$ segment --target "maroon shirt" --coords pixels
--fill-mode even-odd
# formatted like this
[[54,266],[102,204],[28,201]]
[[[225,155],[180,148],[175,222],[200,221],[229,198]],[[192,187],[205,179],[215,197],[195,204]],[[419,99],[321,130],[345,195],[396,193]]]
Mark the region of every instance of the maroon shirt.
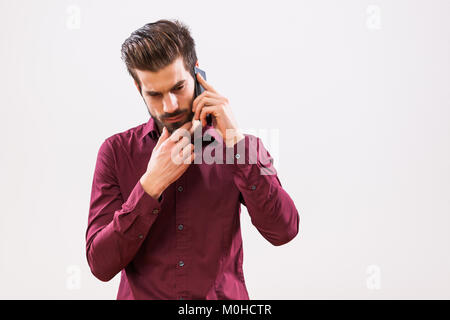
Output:
[[121,281],[116,299],[249,299],[243,272],[243,250],[240,226],[241,203],[247,207],[252,223],[266,240],[276,246],[287,243],[297,235],[299,226],[299,216],[293,201],[282,187],[273,165],[273,159],[264,147],[259,138],[248,134],[233,147],[226,148],[220,136],[212,126],[202,127],[203,141],[195,147],[206,155],[219,156],[217,162],[192,163],[181,177],[167,188],[158,200],[153,198],[144,191],[139,180],[146,170],[151,154],[160,134],[154,121],[151,117],[148,122],[108,138],[100,145],[93,179],[86,239],[86,250],[87,260],[93,274],[102,281],[108,281],[121,271]]

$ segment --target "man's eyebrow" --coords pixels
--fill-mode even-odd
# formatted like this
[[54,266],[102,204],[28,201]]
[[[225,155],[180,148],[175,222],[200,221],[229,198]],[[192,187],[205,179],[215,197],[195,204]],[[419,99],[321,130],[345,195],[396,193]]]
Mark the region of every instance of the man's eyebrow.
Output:
[[[184,79],[179,81],[169,90],[172,90],[181,85],[182,84],[184,84],[186,80]],[[157,91],[153,91],[149,90],[151,91],[145,91],[145,93],[152,95],[160,94],[161,93]]]

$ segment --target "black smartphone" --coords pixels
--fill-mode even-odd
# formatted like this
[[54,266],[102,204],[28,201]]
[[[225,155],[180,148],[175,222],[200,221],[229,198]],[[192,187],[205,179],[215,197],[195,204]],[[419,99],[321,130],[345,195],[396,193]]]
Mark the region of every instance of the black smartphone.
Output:
[[[195,86],[194,99],[199,95],[204,92],[204,89],[198,81],[197,78],[197,73],[201,73],[200,74],[203,78],[203,79],[207,80],[205,71],[202,70],[194,66],[194,73],[195,77],[194,78],[195,82]],[[211,114],[208,114],[206,117],[207,124],[211,126],[212,124],[212,118]]]

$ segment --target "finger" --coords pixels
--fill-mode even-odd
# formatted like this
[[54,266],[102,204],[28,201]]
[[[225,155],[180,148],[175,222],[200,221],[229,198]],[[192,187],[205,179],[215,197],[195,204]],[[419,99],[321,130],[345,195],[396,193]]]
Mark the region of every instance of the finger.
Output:
[[219,99],[222,97],[217,93],[209,91],[205,91],[202,93],[194,99],[192,106],[192,111],[195,112],[195,111],[200,100],[201,100],[205,97],[207,97]]
[[187,158],[181,161],[181,165],[185,168],[187,168],[190,164],[194,162],[196,155],[195,153],[192,153],[188,155]]
[[196,108],[196,110],[194,114],[194,119],[196,120],[200,120],[199,116],[201,112],[203,107],[206,105],[211,106],[221,103],[221,101],[220,100],[216,98],[204,97],[204,98],[200,100]]
[[189,128],[189,132],[191,135],[192,136],[197,128],[200,126],[201,128],[201,122],[199,120],[195,120],[193,117],[192,121],[192,125],[190,129]]
[[155,147],[156,148],[157,148],[171,135],[168,132],[167,128],[165,127],[163,127],[163,129]]
[[175,164],[180,165],[182,164],[185,159],[186,158],[187,158],[194,149],[194,145],[191,143],[189,143],[183,147],[182,148],[181,144],[177,144],[171,151],[171,159]]
[[203,78],[199,72],[197,74],[197,78],[199,82],[203,87],[206,90],[217,93],[215,89],[208,83],[207,83],[205,79],[203,79]]
[[175,147],[180,149],[180,150],[182,149],[191,142],[191,139],[185,136],[184,136],[176,143]]
[[175,143],[179,141],[180,138],[184,136],[189,137],[190,137],[189,129],[190,129],[192,125],[192,121],[188,121],[180,127],[174,131],[170,137],[170,140]]
[[196,153],[194,152],[193,152],[182,162],[185,164],[190,164],[194,161],[196,157]]
[[171,156],[172,156],[175,163],[179,164],[180,159],[178,158],[182,156],[183,150],[189,143],[190,145],[190,139],[186,137],[182,137],[173,147],[171,151]]
[[204,96],[208,94],[208,93],[209,92],[205,91],[199,95],[193,100],[192,106],[192,110],[195,114],[196,107],[198,103]]
[[191,143],[190,143],[184,147],[180,156],[180,159],[181,157],[183,163],[188,164],[186,163],[190,163],[189,160],[191,157],[194,151],[194,145]]
[[207,123],[206,118],[208,114],[213,114],[214,116],[217,109],[217,107],[215,106],[207,106],[203,107],[201,112],[200,115],[200,120],[202,124],[202,126],[205,126]]

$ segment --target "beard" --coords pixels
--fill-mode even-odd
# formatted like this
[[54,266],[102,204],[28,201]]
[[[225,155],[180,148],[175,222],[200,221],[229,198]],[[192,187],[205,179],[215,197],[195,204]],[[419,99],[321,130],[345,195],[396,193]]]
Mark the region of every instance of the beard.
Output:
[[[186,123],[192,121],[194,114],[193,110],[192,112],[192,107],[181,111],[176,114],[164,115],[163,118],[160,118],[152,115],[147,106],[147,112],[148,110],[150,116],[154,121],[159,129],[159,133],[161,133],[163,127],[167,127],[166,128],[170,134],[174,131],[182,126]],[[179,121],[173,122],[169,122],[163,120],[166,119],[170,117],[179,116],[179,115],[183,115],[181,119]]]
[[[147,110],[150,116],[154,121],[159,131],[160,135],[164,126],[170,134],[177,129],[186,123],[193,120],[194,112],[192,111],[193,103],[195,97],[193,92],[192,97],[187,110],[182,110],[174,114],[165,114],[161,117],[157,117],[151,114],[150,110],[148,107],[147,103],[143,97],[142,97]],[[176,122],[168,122],[164,120],[170,117],[181,115],[183,113],[182,119]]]

